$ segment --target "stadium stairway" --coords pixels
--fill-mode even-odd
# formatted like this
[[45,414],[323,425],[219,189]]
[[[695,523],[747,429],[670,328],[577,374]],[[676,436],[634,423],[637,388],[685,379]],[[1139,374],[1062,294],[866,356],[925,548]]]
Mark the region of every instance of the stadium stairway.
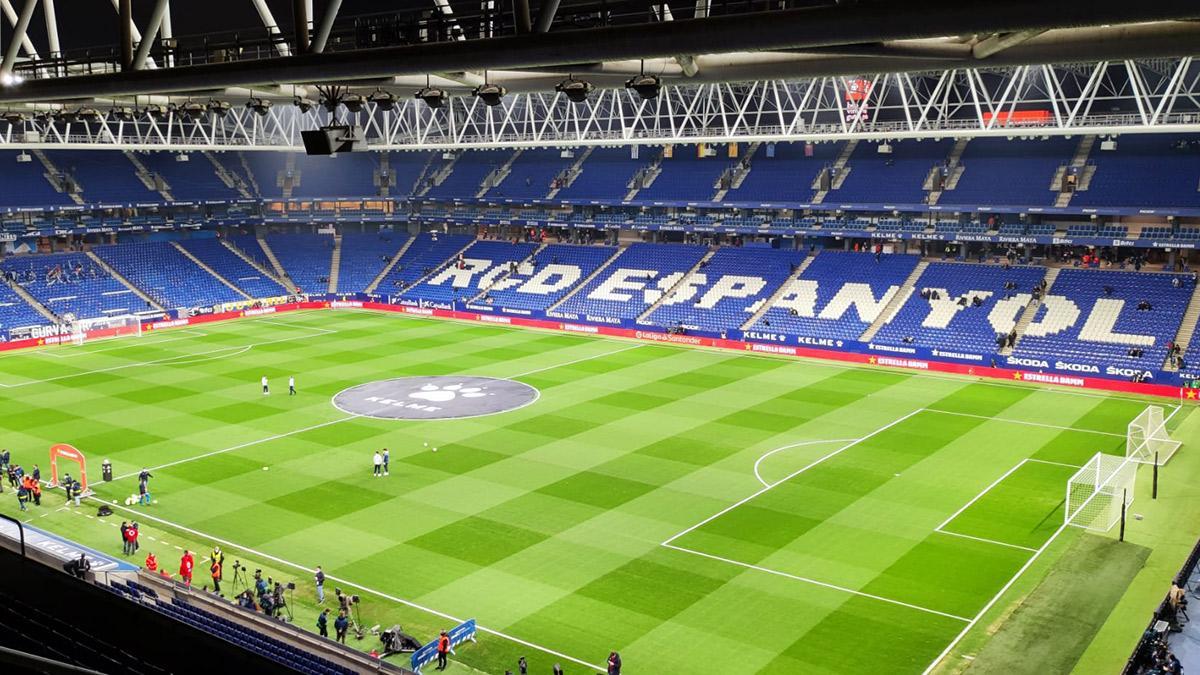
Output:
[[364,289],[364,293],[369,294],[373,294],[380,284],[390,273],[397,263],[405,254],[416,240],[415,236],[407,239],[399,250],[395,254],[391,256],[388,262],[369,285]]
[[[1027,328],[1036,316],[1042,303],[1040,299],[1031,299],[1019,317],[1015,326],[1016,336],[1013,347],[1005,347],[999,350],[999,354],[1004,356],[1011,355],[1015,346],[1019,344]],[[1051,267],[1046,270],[1045,278],[1046,288],[1042,297],[1052,292],[1054,283],[1061,269],[1057,267]]]
[[662,165],[665,155],[665,150],[660,152],[650,164],[644,167],[639,167],[631,177],[627,184],[628,191],[624,197],[624,201],[632,201],[640,190],[651,187],[654,182],[662,172]]
[[[418,196],[425,196],[429,191],[445,182],[453,172],[456,164],[466,151],[454,153],[454,157],[440,166],[436,166],[436,160],[437,154],[431,155],[431,163],[422,174],[415,191]],[[427,182],[425,179],[426,174],[429,176]],[[430,168],[433,173],[427,173]]]
[[915,284],[929,265],[928,261],[922,260],[916,266],[904,282],[900,290],[896,293],[877,318],[859,338],[860,342],[868,342],[872,340],[882,327],[891,322],[915,290]]
[[216,279],[239,295],[248,300],[253,298],[223,276],[222,276],[176,241],[171,241],[171,245],[183,255],[189,259]]
[[47,172],[45,176],[48,182],[59,192],[65,194],[77,205],[84,205],[85,201],[80,193],[67,191],[66,186],[55,178],[64,174],[53,163],[47,155],[41,149],[34,149],[29,152],[40,161]]
[[[477,302],[486,297],[492,289],[499,285],[510,276],[509,272],[505,271],[478,293],[467,300],[468,303],[472,303]],[[549,243],[541,243],[538,247],[531,252],[527,257],[518,262],[518,270],[524,274],[531,274],[531,269],[529,266],[530,262],[535,259],[543,251],[548,247]]]
[[[286,270],[280,262],[264,236],[260,233],[256,237],[257,242],[274,271],[274,275],[277,281],[288,277]],[[270,271],[263,269],[262,265],[234,247],[227,240],[223,240],[234,252],[239,254],[253,266],[270,275]]]
[[58,323],[60,320],[53,312],[43,305],[19,284],[5,279],[5,283],[23,300],[40,314],[52,323]]
[[780,298],[801,276],[816,256],[811,253],[799,264],[793,274],[776,289],[771,296],[759,303],[748,308],[748,311],[752,311],[752,316],[740,326],[740,330],[748,330],[756,324],[769,309],[775,305]]
[[256,178],[252,168],[249,163],[244,153],[239,151],[237,154],[240,165],[242,169],[242,174],[248,182],[252,193],[251,198],[257,197],[261,198],[262,192]]
[[[1075,192],[1086,191],[1096,167],[1087,165],[1087,161],[1096,139],[1096,135],[1086,135],[1080,139],[1076,151],[1069,164],[1062,166],[1055,174],[1050,189],[1059,192],[1055,205],[1060,208],[1069,206]],[[1074,190],[1063,192],[1061,190],[1063,176],[1070,167],[1080,170]]]
[[[1191,341],[1194,336],[1198,321],[1200,321],[1200,285],[1196,285],[1174,340],[1175,344],[1181,348],[1181,353],[1186,354]],[[1163,371],[1174,372],[1178,370],[1172,359],[1168,358],[1163,365]]]
[[649,318],[662,304],[665,300],[669,298],[681,288],[685,285],[689,278],[696,274],[719,250],[717,247],[711,247],[684,275],[643,312],[636,319],[637,323],[650,325]]
[[167,311],[164,307],[149,295],[136,286],[101,258],[92,251],[86,251],[88,258],[109,275],[132,291],[136,295],[156,310],[162,312]]
[[822,203],[828,192],[840,188],[849,172],[846,165],[858,144],[858,140],[850,140],[846,144],[830,169],[833,175],[829,191],[820,190],[822,171],[814,178],[811,188],[816,190],[812,202],[818,204]]
[[206,151],[201,153],[212,165],[216,174],[223,184],[230,188],[238,191],[242,198],[248,199],[252,199],[253,196],[244,180],[231,172],[217,159],[213,153]]
[[582,173],[584,163],[591,155],[595,149],[595,146],[589,146],[581,152],[572,164],[561,172],[557,177],[561,181],[561,187],[551,189],[545,198],[553,199],[561,189],[571,186]]
[[259,236],[257,242],[278,273],[273,273],[244,251],[225,238],[220,239],[222,245],[266,277],[277,283],[284,288],[290,291],[296,290],[294,283],[285,283],[290,279],[263,237]]
[[341,255],[342,236],[340,232],[334,233],[334,245],[331,254],[329,281],[326,292],[332,294],[337,292],[339,278]]
[[171,193],[171,187],[162,176],[157,176],[133,153],[129,151],[122,151],[122,153],[134,166],[136,170],[135,175],[145,186],[149,190],[156,192],[167,202],[173,202],[174,198]]
[[575,285],[571,291],[562,296],[559,300],[548,307],[546,311],[548,314],[556,310],[581,290],[589,286],[589,284],[602,274],[616,261],[621,258],[622,254],[629,248],[625,247],[620,249],[592,272]]
[[954,190],[965,169],[961,163],[961,157],[971,139],[969,137],[957,139],[954,146],[946,158],[946,166],[950,168],[949,174],[945,179],[940,190],[933,190],[933,183],[934,177],[941,168],[933,167],[927,177],[923,188],[929,192],[926,203],[936,206],[944,190]]
[[512,171],[513,163],[523,154],[524,150],[519,148],[514,151],[505,162],[490,173],[483,179],[474,198],[482,198],[492,189],[500,186]]

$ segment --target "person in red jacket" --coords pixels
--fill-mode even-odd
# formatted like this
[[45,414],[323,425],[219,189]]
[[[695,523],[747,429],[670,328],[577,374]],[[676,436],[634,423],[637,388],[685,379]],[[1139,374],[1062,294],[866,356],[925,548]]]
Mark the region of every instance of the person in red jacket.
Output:
[[158,572],[158,564],[157,559],[153,552],[149,552],[144,565],[146,570],[150,572]]
[[437,644],[437,670],[445,670],[447,666],[447,655],[450,649],[450,640],[446,632],[447,631],[441,631]]
[[181,557],[179,573],[186,585],[190,586],[192,579],[192,572],[194,565],[194,558],[191,552],[186,549]]

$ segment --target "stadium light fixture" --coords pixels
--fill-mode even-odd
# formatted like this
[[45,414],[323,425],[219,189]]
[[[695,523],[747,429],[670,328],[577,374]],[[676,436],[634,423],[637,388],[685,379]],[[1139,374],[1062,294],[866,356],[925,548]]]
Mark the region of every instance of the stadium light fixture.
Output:
[[341,102],[346,108],[348,112],[355,114],[363,111],[366,106],[367,98],[359,94],[349,93],[341,98]]
[[14,86],[22,84],[24,82],[24,78],[20,75],[15,73],[5,73],[0,79],[0,85],[7,86]]
[[25,116],[21,112],[15,111],[7,111],[0,117],[11,126],[19,125],[25,121]]
[[481,100],[486,106],[496,106],[500,104],[507,91],[503,86],[491,83],[485,83],[477,87],[472,91],[473,95]]
[[626,83],[626,88],[634,90],[643,100],[650,100],[655,98],[659,95],[661,87],[661,81],[658,76],[641,74],[630,79]]
[[176,109],[174,104],[163,105],[157,104],[153,104],[146,107],[145,111],[146,115],[155,120],[163,120],[170,116]]
[[208,104],[208,111],[217,116],[223,118],[232,110],[232,104],[227,101],[223,101],[215,99],[211,99]]
[[301,113],[308,113],[319,104],[309,99],[296,96],[293,101],[293,105],[299,109]]
[[423,88],[415,93],[415,98],[422,100],[427,105],[431,108],[435,109],[443,107],[447,98],[446,91],[428,86]]
[[113,120],[122,122],[131,121],[135,118],[136,112],[133,108],[122,106],[111,108],[110,112],[110,116]]
[[186,118],[193,121],[201,121],[207,112],[206,106],[201,103],[193,101],[187,101],[182,105],[181,109]]
[[368,100],[376,105],[380,110],[387,111],[393,110],[397,102],[396,97],[389,92],[382,90],[378,90],[369,96]]
[[94,108],[80,108],[76,114],[81,121],[89,123],[99,121],[104,115],[98,110]]
[[253,97],[248,100],[246,104],[247,108],[254,111],[257,115],[266,116],[270,109],[272,104],[270,100],[261,98]]
[[595,87],[589,82],[576,79],[571,75],[567,78],[555,86],[555,91],[564,94],[571,102],[578,103],[584,102]]

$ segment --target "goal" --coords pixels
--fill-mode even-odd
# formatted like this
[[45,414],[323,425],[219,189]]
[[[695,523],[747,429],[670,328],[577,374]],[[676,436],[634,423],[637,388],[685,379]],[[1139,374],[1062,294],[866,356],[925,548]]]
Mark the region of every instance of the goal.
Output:
[[84,342],[117,337],[142,335],[142,325],[139,317],[129,314],[111,316],[86,319],[75,319],[71,324],[71,340],[73,344],[80,345]]
[[1162,406],[1148,406],[1148,407],[1130,422],[1127,428],[1126,445],[1126,456],[1135,462],[1151,464],[1157,462],[1160,466],[1165,464],[1180,446],[1182,442],[1172,440],[1167,429]]
[[1123,511],[1133,502],[1136,473],[1138,464],[1130,458],[1101,453],[1097,453],[1069,479],[1067,486],[1065,524],[1105,533],[1120,521]]

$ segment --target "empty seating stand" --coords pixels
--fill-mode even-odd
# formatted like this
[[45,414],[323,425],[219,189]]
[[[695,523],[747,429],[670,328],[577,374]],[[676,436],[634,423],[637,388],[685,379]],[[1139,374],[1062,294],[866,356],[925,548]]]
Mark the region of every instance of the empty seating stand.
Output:
[[[320,234],[268,234],[265,240],[292,281],[303,293],[324,293],[328,287],[328,281],[331,271],[332,252],[334,241],[332,235]],[[344,268],[344,259],[340,268]]]
[[[519,266],[517,273],[510,276],[497,287],[490,290],[487,297],[482,302],[496,307],[520,310],[545,310],[571,291],[579,282],[585,279],[614,255],[618,249],[608,246],[585,246],[557,244],[548,246],[536,255],[535,264]],[[538,283],[528,283],[536,279]]]
[[749,319],[758,302],[766,300],[787,279],[806,256],[804,252],[789,250],[775,250],[763,247],[722,248],[687,280],[648,317],[648,323],[665,327],[681,326],[687,329],[717,332],[737,328]]
[[181,242],[184,248],[218,274],[242,290],[252,298],[264,298],[285,295],[289,292],[273,280],[263,274],[227,248],[215,237],[185,240]]
[[0,151],[0,167],[3,167],[2,184],[0,191],[0,206],[48,206],[67,205],[73,203],[68,194],[57,192],[46,176],[46,169],[42,163],[33,158],[28,162],[17,162],[18,151]]
[[887,254],[877,258],[872,253],[823,250],[807,267],[799,279],[792,281],[787,289],[752,327],[758,331],[847,340],[857,340],[873,322],[916,266],[919,259],[913,255]]
[[237,199],[241,197],[238,191],[225,185],[217,175],[212,163],[200,153],[187,153],[188,161],[178,161],[179,153],[163,152],[152,152],[138,155],[139,160],[153,173],[159,175],[169,187],[171,196],[178,200],[190,201],[223,200]]
[[96,254],[137,287],[165,307],[208,307],[221,303],[239,301],[245,299],[199,267],[166,241],[136,243],[102,246],[93,249]]
[[[634,243],[602,273],[565,301],[556,311],[563,313],[620,319],[633,319],[639,316],[680,280],[707,252],[707,248],[691,245],[662,245]],[[614,279],[622,280],[621,286],[630,286],[626,289],[613,284]]]
[[457,268],[455,259],[450,259],[437,266],[438,271],[421,283],[409,287],[402,293],[402,298],[442,302],[470,299],[509,271],[510,264],[524,260],[537,248],[537,244],[490,240],[478,240],[463,252],[462,270]]
[[[1079,269],[1068,269],[1059,273],[1048,297],[1014,350],[1014,356],[1043,359],[1050,363],[1060,361],[1098,368],[1094,374],[1104,374],[1105,365],[1116,364],[1135,369],[1155,369],[1161,366],[1167,354],[1167,343],[1175,337],[1193,290],[1191,282],[1182,282],[1178,288],[1171,282],[1176,275],[1158,273]],[[1131,348],[1142,349],[1141,357],[1129,355]],[[1136,309],[1143,300],[1150,304],[1150,310]]]
[[453,235],[434,233],[422,233],[417,236],[376,289],[377,293],[384,295],[398,295],[414,283],[435,270],[452,256],[471,242],[472,238],[465,235]]
[[44,306],[60,317],[69,314],[77,318],[91,318],[133,313],[146,310],[145,302],[123,284],[110,276],[83,253],[63,253],[44,256],[33,256],[6,259],[0,266],[1,271],[21,274],[25,280],[21,285]]
[[[873,338],[876,343],[896,345],[908,344],[979,355],[994,353],[997,349],[997,337],[1010,331],[1029,302],[1035,285],[1045,276],[1045,269],[1040,267],[1014,267],[1006,269],[994,264],[962,263],[931,263],[913,285],[912,293],[898,312]],[[922,290],[937,291],[939,298],[922,297]],[[980,304],[973,303],[974,298],[980,298]]]

